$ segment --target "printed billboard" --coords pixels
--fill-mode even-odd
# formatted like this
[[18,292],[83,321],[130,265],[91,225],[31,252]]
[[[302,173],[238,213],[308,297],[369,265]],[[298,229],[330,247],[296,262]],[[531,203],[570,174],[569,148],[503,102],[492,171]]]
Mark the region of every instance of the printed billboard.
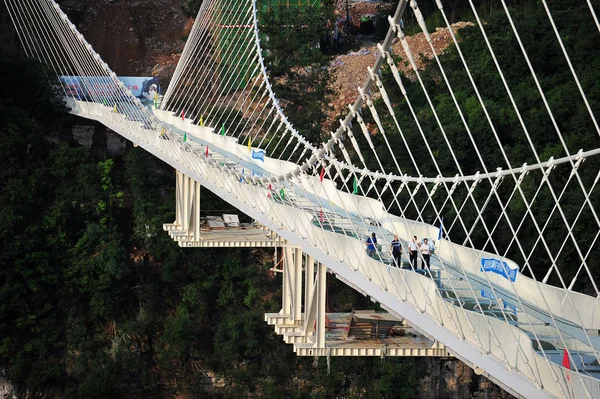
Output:
[[[107,76],[61,76],[60,80],[68,96],[82,100],[100,102],[108,102],[122,101],[126,99],[120,92],[116,90],[112,79]],[[137,97],[144,102],[153,102],[160,94],[160,80],[156,77],[117,77],[124,85],[128,89]]]

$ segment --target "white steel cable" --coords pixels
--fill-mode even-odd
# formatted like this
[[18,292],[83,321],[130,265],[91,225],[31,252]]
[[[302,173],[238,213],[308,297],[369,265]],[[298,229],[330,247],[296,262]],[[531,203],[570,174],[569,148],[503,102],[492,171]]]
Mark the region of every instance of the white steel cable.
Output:
[[[179,92],[185,87],[186,82],[182,82],[182,78],[187,75],[196,73],[192,81],[195,81],[196,77],[201,73],[199,65],[203,61],[206,54],[211,54],[210,45],[210,41],[207,36],[211,34],[208,28],[201,29],[209,22],[212,15],[210,11],[217,4],[218,0],[211,1],[204,1],[201,6],[193,28],[196,32],[193,36],[193,40],[188,40],[187,42],[168,89],[163,99],[164,106],[160,109],[175,111],[179,107],[178,102],[183,100],[187,94]],[[174,104],[172,104],[171,97],[176,91],[179,98],[174,98]],[[191,83],[187,82],[188,86]]]
[[[204,27],[195,43],[197,45],[189,51],[190,53],[185,60],[188,66],[187,71],[182,67],[181,74],[178,78],[177,85],[172,85],[173,89],[172,92],[177,91],[177,96],[173,103],[167,103],[169,108],[172,112],[180,112],[179,110],[190,106],[190,103],[195,103],[197,98],[202,98],[208,91],[212,90],[212,79],[215,73],[214,69],[214,65],[210,64],[211,59],[220,55],[222,48],[214,49],[212,38],[213,30],[205,26],[215,24],[211,21],[213,8],[218,6],[218,2],[213,0],[205,14],[203,19],[197,19],[194,25]],[[211,68],[201,68],[207,65],[207,59]],[[202,88],[201,90],[196,90],[196,86]],[[199,112],[204,112],[201,108]]]
[[[435,51],[434,49],[434,53],[435,55]],[[475,148],[477,148],[476,145]],[[458,43],[457,46],[458,48]],[[441,66],[440,67],[441,69]],[[451,92],[452,94],[452,91]],[[517,293],[517,295],[518,295],[518,294]]]
[[[421,80],[420,75],[412,57],[410,49],[404,38],[400,28],[397,24],[395,27],[398,33],[398,37],[401,39],[403,46],[405,52],[420,83],[422,87],[424,93],[430,105],[431,110],[436,120],[444,138],[446,140],[447,146],[453,156],[456,165],[459,171],[461,170],[460,166],[456,159],[454,155],[450,144],[447,139],[442,126],[441,125],[434,108],[423,84]],[[438,173],[442,174],[437,167],[437,163],[431,152],[431,150],[428,145],[427,139],[423,135],[422,129],[420,129],[423,136],[423,139],[433,160],[435,165],[438,170]],[[468,189],[467,198],[471,198],[474,205],[480,214],[479,206],[472,195],[472,189]],[[463,225],[463,229],[467,232],[469,231],[463,223],[460,214],[460,210],[457,214],[457,216]],[[490,327],[488,323],[488,327],[493,335],[495,333],[491,329],[491,325]],[[414,10],[416,5],[413,1],[413,8]],[[491,287],[491,284],[488,279],[488,283]],[[417,121],[418,122],[417,118],[414,119]],[[469,238],[469,234],[467,237]]]
[[599,127],[594,114],[591,109],[586,95],[582,87],[579,79],[572,64],[571,60],[568,54],[561,37],[555,24],[554,20],[550,11],[547,4],[546,0],[541,0],[556,37],[559,44],[564,55],[566,61],[573,76],[575,82],[578,88],[589,114],[598,133],[600,136],[600,127]]
[[[203,99],[201,107],[207,104],[206,119],[211,121],[211,116],[215,110],[219,111],[222,107],[220,103],[226,92],[234,91],[234,86],[238,85],[237,81],[245,71],[243,67],[239,67],[236,73],[225,72],[226,81],[220,79],[221,91],[217,93],[216,90],[212,96],[207,96]],[[226,51],[228,57],[224,60],[222,59],[218,61],[219,68],[222,72],[226,67],[231,65],[232,60],[239,59],[244,59],[247,55],[245,50],[252,50],[254,46],[251,40],[244,41],[244,36],[240,35],[234,35],[237,39],[234,45],[235,51]],[[245,34],[250,40],[252,31],[248,29]],[[251,61],[253,61],[256,56],[252,56]],[[240,45],[240,41],[245,44]],[[240,51],[242,55],[240,57]]]
[[[561,133],[538,80],[513,21],[509,11],[505,4],[504,0],[501,0],[504,9],[509,21],[531,73],[548,113],[554,127],[566,153],[570,155]],[[581,317],[578,310],[575,306],[565,283],[553,257],[551,255],[543,237],[540,232],[537,222],[533,218],[533,222],[537,232],[548,252],[551,258],[552,263],[556,271],[562,286],[566,291],[566,295],[574,309],[575,313],[582,324]],[[568,235],[572,239],[574,246],[583,262],[583,264],[590,277],[590,280],[593,281],[593,277],[582,254],[577,241],[569,228]],[[554,200],[565,225],[569,224],[558,201],[555,193],[549,181],[546,180],[547,185]],[[588,194],[582,182],[576,169],[575,174],[587,201]],[[591,347],[594,348],[590,338],[586,329],[581,327]],[[600,363],[600,357],[596,350],[594,349],[595,356]],[[593,207],[590,203],[590,208],[596,217],[597,223],[599,223]],[[571,160],[571,167],[574,168],[573,162]],[[526,130],[528,138],[529,136]]]
[[[200,43],[204,43],[204,47],[198,45],[197,52],[198,55],[192,54],[196,61],[194,70],[189,71],[192,76],[191,82],[196,82],[199,77],[203,76],[197,84],[188,84],[187,92],[192,91],[192,95],[185,94],[180,96],[179,106],[176,102],[173,110],[178,112],[179,108],[184,109],[192,105],[189,104],[199,102],[195,107],[208,119],[207,113],[208,111],[205,107],[207,98],[214,98],[214,94],[210,97],[210,93],[213,89],[214,80],[217,75],[221,75],[224,71],[223,67],[218,67],[221,54],[226,51],[224,47],[216,45],[216,51],[212,50],[215,46],[214,35],[219,33],[223,24],[227,25],[238,22],[235,14],[231,13],[227,15],[225,19],[221,20],[219,25],[212,29],[209,26],[216,26],[209,17],[213,15],[212,13],[207,13],[209,27],[205,28],[206,36]],[[212,74],[207,74],[203,69],[199,67],[198,62],[206,58],[209,60],[210,70],[215,72]],[[204,89],[201,90],[195,90],[197,86]],[[219,11],[222,9],[217,6]],[[186,96],[190,99],[185,100]],[[204,50],[209,47],[210,50]]]
[[[252,20],[251,12],[247,9],[244,15],[241,10],[239,15],[232,12],[228,14],[229,19],[220,21],[220,24],[211,29],[210,40],[212,46],[217,46],[218,50],[218,55],[210,58],[214,66],[219,72],[219,84],[221,87],[221,92],[215,91],[211,96],[210,94],[201,96],[201,107],[207,115],[205,119],[209,120],[212,110],[208,109],[216,107],[215,94],[217,99],[222,98],[224,91],[232,89],[229,85],[232,78],[237,77],[243,70],[241,67],[236,74],[224,69],[232,65],[232,60],[238,59],[244,59],[238,55],[241,54],[246,55],[247,50],[253,50],[252,35],[252,29],[244,29],[243,34],[236,34],[231,26],[249,26]],[[227,48],[220,40],[221,36],[233,37],[232,43],[227,43]],[[202,85],[206,85],[206,77]],[[222,55],[226,56],[223,59]]]
[[[236,115],[236,113],[242,112],[241,117],[246,118],[246,114],[251,106],[257,106],[253,103],[255,96],[250,99],[251,93],[256,93],[262,91],[265,82],[261,82],[257,90],[254,90],[259,79],[254,79],[252,79],[252,85],[246,84],[242,90],[238,91],[237,95],[230,95],[227,103],[222,107],[226,112],[221,113],[218,119],[213,124],[214,126],[229,125],[229,121],[231,117]],[[258,63],[249,75],[250,76],[255,76],[258,72]],[[249,98],[250,100],[250,104],[246,105]],[[231,104],[236,96],[235,103]],[[238,126],[232,130],[236,131]],[[255,56],[253,59],[258,60]]]
[[[516,114],[524,130],[527,131],[517,107],[511,92],[507,84],[494,52],[492,49],[478,14],[471,0],[469,2],[477,20],[477,23],[486,43],[486,44],[498,71],[499,75],[503,82],[504,86],[516,112]],[[539,290],[541,297],[543,298],[547,308],[549,308],[547,301],[541,290],[537,284],[539,284],[529,264],[526,264],[529,268],[531,274]],[[521,189],[520,185],[518,185],[520,193],[524,201],[527,201]],[[557,327],[552,311],[550,314],[555,326]],[[524,253],[519,242],[517,240],[517,245],[522,253]],[[527,212],[530,213],[530,207],[527,205]],[[537,228],[537,226],[532,214],[532,219]],[[542,164],[540,163],[538,158],[538,165]],[[537,153],[534,152],[537,158]],[[539,228],[536,229],[539,231]]]
[[202,2],[197,15],[196,20],[192,27],[192,29],[183,50],[178,63],[171,79],[171,83],[164,94],[163,101],[161,104],[161,109],[164,110],[164,106],[169,103],[170,98],[178,83],[181,75],[188,65],[190,58],[190,54],[197,45],[202,42],[201,38],[203,33],[200,28],[201,24],[196,21],[202,21],[206,18],[208,18],[209,13],[205,13],[204,10],[214,4],[214,1],[207,0]]
[[594,9],[592,4],[590,0],[586,0],[587,3],[593,18],[597,28],[600,33],[600,24]]
[[[585,201],[580,208],[572,224],[572,226],[576,225],[583,211],[586,206]],[[590,196],[595,187],[598,182],[600,175],[600,171],[599,171],[589,191]],[[583,262],[579,268],[572,281],[569,285],[569,290],[571,290],[583,265]],[[596,237],[589,246],[588,251],[585,256],[586,260],[589,255],[593,247],[598,236],[597,233]],[[567,239],[565,239],[562,244],[556,256],[557,259],[560,255],[567,242]],[[552,271],[552,266],[542,281],[546,283]],[[600,233],[600,228],[597,232]],[[597,297],[600,294],[596,293]],[[568,228],[572,229],[572,227]]]

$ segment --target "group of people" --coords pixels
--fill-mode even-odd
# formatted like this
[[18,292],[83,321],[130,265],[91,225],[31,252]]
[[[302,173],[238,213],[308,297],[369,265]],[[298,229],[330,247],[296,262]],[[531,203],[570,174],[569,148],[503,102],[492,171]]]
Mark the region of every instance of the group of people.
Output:
[[[418,242],[417,236],[413,236],[412,240],[408,244],[410,263],[415,270],[417,270],[417,264],[418,254],[420,253],[422,257],[421,268],[423,271],[426,265],[428,270],[430,267],[430,259],[436,248],[429,242],[428,238],[424,238],[422,242]],[[392,255],[397,266],[401,266],[402,247],[401,243],[397,235],[395,235],[391,243]],[[375,258],[377,241],[376,233],[372,233],[366,240],[368,256]]]

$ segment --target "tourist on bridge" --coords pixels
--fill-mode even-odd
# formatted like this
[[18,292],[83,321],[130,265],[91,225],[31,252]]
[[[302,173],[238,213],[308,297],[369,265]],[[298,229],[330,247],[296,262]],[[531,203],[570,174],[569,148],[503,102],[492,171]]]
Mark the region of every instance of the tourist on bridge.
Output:
[[397,267],[401,267],[401,262],[402,248],[401,243],[397,235],[394,235],[394,240],[392,240],[391,244],[392,250],[392,254]]
[[417,243],[417,236],[413,236],[413,238],[411,242],[410,242],[408,246],[410,258],[410,265],[411,263],[413,269],[417,271],[417,261],[419,246]]
[[377,242],[376,235],[373,231],[370,238],[369,236],[366,241],[367,245],[367,253],[371,258],[375,258],[376,246]]
[[419,246],[420,251],[422,256],[422,265],[421,263],[422,268],[420,269],[424,270],[425,268],[425,264],[427,265],[427,269],[430,269],[430,257],[433,251],[433,246],[429,243],[427,238],[424,238],[422,243]]

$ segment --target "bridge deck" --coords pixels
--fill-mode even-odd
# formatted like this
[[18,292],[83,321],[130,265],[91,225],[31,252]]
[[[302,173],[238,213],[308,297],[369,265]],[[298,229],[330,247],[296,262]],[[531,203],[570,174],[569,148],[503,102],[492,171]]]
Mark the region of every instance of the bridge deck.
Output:
[[[211,137],[208,142],[202,135],[193,136],[199,129],[188,121],[179,122],[171,114],[157,113],[178,133],[185,124],[188,140],[185,151],[181,153],[180,144],[149,136],[157,132],[127,119],[126,115],[102,119],[108,108],[99,104],[78,103],[76,113],[88,118],[100,120],[115,131],[123,130],[122,134],[155,154],[165,158],[180,170],[223,195],[232,204],[271,228],[277,229],[278,224],[287,230],[275,231],[296,245],[303,243],[303,250],[322,261],[352,287],[380,299],[385,308],[407,316],[421,332],[425,331],[445,343],[452,343],[452,353],[483,366],[489,376],[510,391],[528,396],[564,395],[568,374],[578,379],[581,384],[571,384],[576,395],[585,396],[585,392],[600,396],[600,382],[582,373],[578,375],[560,367],[559,359],[540,350],[547,344],[563,349],[553,344],[559,341],[557,334],[544,336],[542,348],[534,348],[539,356],[531,353],[532,336],[547,323],[540,315],[546,314],[568,339],[563,341],[581,368],[590,367],[590,374],[594,375],[595,365],[590,352],[591,347],[598,348],[598,339],[586,343],[578,331],[597,327],[597,303],[590,298],[576,293],[571,294],[586,309],[588,318],[581,324],[569,318],[569,307],[561,303],[550,314],[540,306],[538,293],[521,287],[517,304],[505,305],[503,301],[512,299],[506,282],[495,276],[477,272],[480,266],[461,260],[460,267],[454,262],[454,255],[465,256],[471,250],[443,240],[432,262],[432,270],[439,274],[437,279],[431,279],[390,265],[385,249],[380,261],[364,256],[364,239],[370,230],[378,229],[381,242],[391,242],[392,231],[398,232],[405,245],[408,234],[400,234],[406,223],[415,223],[393,215],[359,207],[373,204],[367,198],[356,197],[338,190],[318,191],[308,176],[285,182],[285,197],[256,195],[262,189],[241,179],[231,182],[232,172],[269,177],[271,172],[212,143],[210,157],[202,158],[206,144],[223,140],[206,128],[200,129]],[[554,295],[549,299],[555,303],[562,294],[559,289],[535,282],[536,289]],[[436,228],[422,223],[418,227],[424,236],[432,237]],[[485,293],[475,292],[478,283],[488,287],[496,299]],[[517,282],[525,286],[532,284],[527,277],[520,275]],[[330,215],[327,223],[320,222],[324,215]],[[488,303],[484,312],[479,311],[483,303]],[[329,187],[332,182],[324,182],[321,187]],[[537,389],[541,383],[545,388],[544,392]],[[343,208],[335,203],[345,202]],[[452,248],[452,252],[443,252],[447,248]]]
[[[445,301],[456,306],[461,306],[468,310],[478,312],[515,326],[523,331],[539,346],[535,341],[541,337],[548,347],[555,350],[564,349],[560,338],[553,327],[548,329],[549,324],[557,326],[563,335],[570,338],[565,342],[567,350],[579,361],[577,365],[580,371],[584,371],[589,367],[595,375],[596,358],[581,326],[550,314],[536,305],[518,298],[514,294],[503,287],[489,282],[482,277],[466,271],[452,262],[434,254],[431,258],[431,270],[438,289],[438,294]],[[332,202],[327,198],[308,192],[299,185],[295,185],[286,191],[283,198],[276,193],[272,197],[272,201],[291,208],[301,209],[313,215],[313,225],[331,232],[344,235],[363,242],[369,236],[371,231],[378,231],[378,241],[385,243],[376,260],[391,266],[392,258],[387,244],[393,240],[394,233],[384,228],[385,220],[372,218],[366,221],[361,215],[347,210]],[[211,157],[220,160],[224,167],[240,173],[268,176],[272,174],[258,165],[214,146],[210,147],[216,151]],[[205,139],[191,134],[191,140],[201,146],[210,145]],[[591,343],[596,350],[600,350],[600,338],[595,330]],[[408,240],[400,238],[404,248],[408,248]],[[553,357],[551,361],[561,365],[562,358],[558,359]],[[406,255],[403,255],[403,267],[407,265]],[[173,130],[184,132],[173,125],[169,125]],[[413,272],[406,269],[402,272]],[[369,225],[369,230],[364,225]]]

